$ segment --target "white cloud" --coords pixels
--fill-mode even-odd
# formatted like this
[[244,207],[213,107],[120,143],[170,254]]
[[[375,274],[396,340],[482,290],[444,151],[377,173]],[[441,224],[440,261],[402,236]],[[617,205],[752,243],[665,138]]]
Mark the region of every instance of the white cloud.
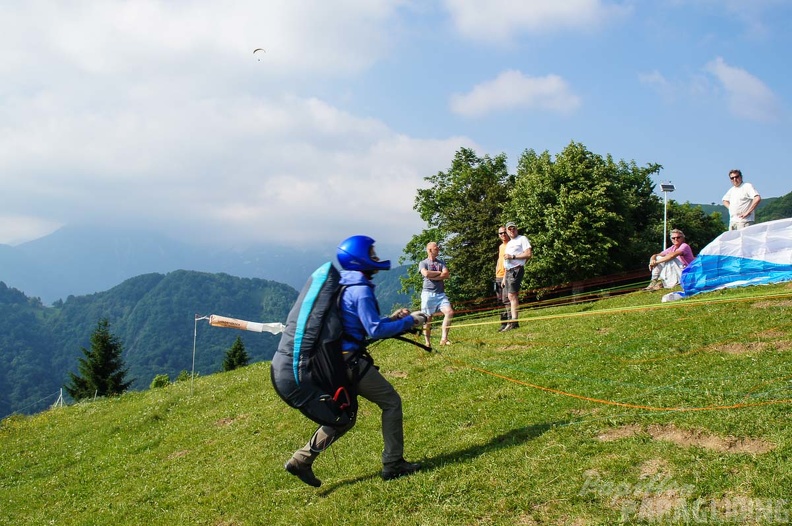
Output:
[[641,83],[649,86],[658,92],[665,100],[669,101],[675,98],[676,89],[675,86],[658,71],[656,70],[649,73],[640,73],[638,77]]
[[388,51],[392,37],[384,29],[397,15],[397,10],[403,2],[383,0],[345,0],[331,3],[314,0],[270,0],[266,2],[247,1],[220,3],[203,0],[176,2],[145,0],[122,2],[53,3],[42,0],[31,0],[3,9],[4,33],[0,50],[0,71],[25,64],[35,74],[40,66],[55,72],[70,67],[83,73],[124,72],[131,78],[146,73],[183,72],[197,64],[203,64],[210,76],[220,68],[224,71],[243,62],[253,67],[252,50],[258,47],[267,48],[266,63],[266,75],[311,71],[339,74],[368,66]]
[[543,34],[563,30],[589,30],[600,27],[611,20],[621,18],[632,11],[626,4],[619,4],[597,0],[491,0],[485,3],[475,0],[445,0],[444,3],[458,32],[465,36],[476,40],[497,42],[509,40],[517,34],[522,32]]
[[[7,182],[1,202],[5,210],[21,214],[33,206],[42,214],[37,221],[125,223],[166,229],[185,237],[241,242],[271,240],[334,239],[340,229],[349,232],[375,226],[403,242],[423,226],[412,208],[416,189],[424,184],[423,178],[442,169],[460,146],[475,146],[469,139],[421,140],[399,135],[378,120],[357,117],[315,98],[307,99],[289,95],[268,99],[185,100],[171,108],[154,104],[141,115],[128,106],[100,115],[51,115],[27,112],[31,119],[1,139],[3,165],[17,176]],[[307,222],[312,228],[299,231],[289,227]],[[15,194],[28,196],[23,202],[14,198]]]
[[13,245],[41,237],[51,233],[63,225],[61,224],[48,222],[37,217],[9,215],[0,215],[0,244],[4,244]]
[[581,104],[580,98],[574,94],[566,81],[557,75],[547,75],[543,77],[528,77],[518,71],[510,70],[502,73],[492,80],[477,85],[468,94],[456,94],[451,97],[450,106],[454,113],[470,117],[480,116],[493,112],[514,109],[528,109],[570,114],[579,108]]
[[[443,169],[460,146],[474,146],[467,138],[417,139],[401,135],[381,121],[349,112],[314,94],[318,85],[356,75],[389,53],[401,1],[351,0],[331,3],[315,0],[221,3],[202,1],[182,3],[148,0],[129,2],[51,4],[35,0],[0,9],[5,26],[0,40],[0,158],[0,243],[24,241],[64,224],[95,223],[152,227],[193,240],[236,242],[338,240],[339,233],[378,232],[396,242],[404,242],[424,225],[412,208],[416,189],[424,184],[423,178]],[[251,53],[257,46],[268,50],[260,62]]]
[[759,79],[743,69],[728,65],[720,56],[706,64],[704,69],[716,77],[720,83],[725,93],[729,109],[733,115],[745,119],[757,121],[772,121],[778,118],[780,110],[780,103],[774,93]]

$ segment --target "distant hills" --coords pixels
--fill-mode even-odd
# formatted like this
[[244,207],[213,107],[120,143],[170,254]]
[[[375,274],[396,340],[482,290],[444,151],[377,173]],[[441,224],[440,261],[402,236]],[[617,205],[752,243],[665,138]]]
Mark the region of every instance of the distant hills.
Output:
[[[781,197],[775,198],[763,198],[760,202],[755,213],[757,222],[763,222],[790,217],[792,217],[792,192]],[[706,214],[719,213],[724,224],[728,227],[729,221],[729,216],[724,206],[720,203],[714,203],[699,205]]]
[[[212,327],[204,320],[196,320],[197,315],[217,314],[252,321],[283,323],[297,296],[297,290],[289,285],[259,278],[241,278],[222,273],[177,270],[166,274],[148,273],[128,279],[106,291],[59,300],[49,306],[0,281],[0,420],[14,412],[33,413],[43,410],[56,401],[60,389],[68,380],[68,371],[76,372],[82,348],[90,349],[90,337],[100,319],[108,318],[110,330],[123,344],[123,359],[133,383],[132,389],[147,389],[155,375],[166,374],[173,380],[183,371],[191,371],[195,344],[195,372],[204,375],[220,371],[225,353],[240,336],[252,362],[271,360],[281,336]],[[406,272],[405,266],[377,275],[378,295],[385,316],[395,304],[409,305],[409,297],[399,293],[399,276]]]
[[89,294],[110,289],[127,279],[147,273],[166,273],[178,270],[187,270],[215,273],[225,273],[234,276],[274,280],[299,289],[310,273],[322,263],[333,259],[334,253],[311,248],[302,250],[284,246],[259,246],[236,250],[214,249],[187,244],[150,231],[123,230],[88,227],[64,227],[49,235],[17,246],[0,245],[0,280],[32,297],[38,297],[46,304],[75,295]]
[[15,411],[29,413],[38,411],[53,403],[61,387],[68,381],[68,371],[76,371],[82,348],[90,349],[90,336],[101,317],[110,321],[110,331],[120,339],[124,348],[122,357],[129,370],[129,379],[134,379],[133,389],[148,388],[153,376],[167,373],[172,380],[182,371],[191,371],[194,339],[197,328],[195,369],[200,375],[220,371],[224,353],[240,335],[252,362],[271,359],[280,336],[212,327],[204,320],[196,321],[196,315],[218,314],[254,321],[284,321],[297,295],[297,291],[288,285],[254,278],[239,278],[224,274],[212,274],[190,271],[175,271],[164,275],[152,273],[129,279],[107,291],[84,296],[73,296],[49,308],[0,282],[0,419]]

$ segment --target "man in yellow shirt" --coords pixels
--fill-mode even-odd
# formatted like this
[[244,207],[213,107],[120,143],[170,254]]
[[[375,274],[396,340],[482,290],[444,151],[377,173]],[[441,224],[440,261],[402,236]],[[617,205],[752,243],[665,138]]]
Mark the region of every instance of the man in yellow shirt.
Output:
[[496,302],[505,306],[504,312],[500,314],[502,323],[499,332],[504,330],[508,324],[508,320],[510,320],[510,302],[506,290],[502,285],[505,274],[504,262],[504,258],[506,247],[510,239],[506,230],[505,226],[498,226],[498,236],[501,242],[499,249],[499,253],[496,265],[496,271],[494,283]]

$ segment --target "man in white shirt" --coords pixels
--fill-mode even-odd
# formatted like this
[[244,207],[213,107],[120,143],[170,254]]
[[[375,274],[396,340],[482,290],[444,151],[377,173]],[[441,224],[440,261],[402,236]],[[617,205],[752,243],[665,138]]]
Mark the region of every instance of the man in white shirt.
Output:
[[755,219],[754,211],[761,200],[761,197],[752,184],[743,182],[742,174],[739,169],[734,169],[729,172],[729,177],[733,185],[726,193],[723,197],[723,204],[729,210],[730,218],[729,229],[732,230],[742,229],[753,224]]
[[519,293],[524,273],[525,264],[532,256],[532,248],[530,242],[527,237],[518,234],[518,230],[514,222],[508,222],[506,225],[506,230],[510,239],[506,246],[504,257],[504,262],[505,274],[503,280],[502,285],[507,291],[510,303],[511,317],[511,322],[501,329],[501,332],[515,329],[519,327],[518,320]]

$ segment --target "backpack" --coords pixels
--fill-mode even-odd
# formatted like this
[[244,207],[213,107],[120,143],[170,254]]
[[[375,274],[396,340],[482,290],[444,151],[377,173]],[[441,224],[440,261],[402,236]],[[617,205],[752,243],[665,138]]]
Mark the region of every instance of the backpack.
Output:
[[340,285],[340,273],[329,261],[314,271],[300,293],[288,316],[277,351],[272,359],[271,372],[271,381],[278,395],[290,406],[298,409],[307,417],[318,424],[336,427],[345,427],[354,424],[358,405],[354,382],[350,380],[347,366],[341,351],[343,328],[339,303],[344,286]]

